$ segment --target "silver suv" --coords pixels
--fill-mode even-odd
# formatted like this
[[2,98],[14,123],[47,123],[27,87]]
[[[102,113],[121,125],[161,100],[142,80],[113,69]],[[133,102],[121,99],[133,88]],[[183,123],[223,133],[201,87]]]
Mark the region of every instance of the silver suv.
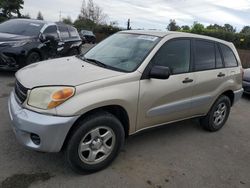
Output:
[[18,141],[27,147],[38,151],[49,152],[55,152],[64,151],[69,165],[78,172],[92,172],[100,170],[109,165],[118,154],[127,136],[148,128],[195,117],[199,117],[203,127],[210,131],[217,131],[224,125],[228,118],[231,106],[240,99],[243,92],[242,85],[242,71],[240,59],[233,44],[228,42],[209,37],[184,33],[172,32],[138,31],[123,31],[112,36],[102,42],[83,55],[45,61],[27,66],[16,73],[16,83],[14,91],[10,94],[9,105],[9,112]]

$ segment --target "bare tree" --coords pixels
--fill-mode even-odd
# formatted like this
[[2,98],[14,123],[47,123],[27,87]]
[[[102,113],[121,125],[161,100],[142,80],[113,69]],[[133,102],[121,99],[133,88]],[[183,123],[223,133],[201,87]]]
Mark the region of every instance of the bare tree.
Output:
[[94,0],[87,0],[87,4],[85,0],[83,0],[81,11],[80,17],[84,19],[90,20],[97,24],[101,24],[106,23],[107,18],[107,14],[104,13],[101,7],[100,7],[92,1]]

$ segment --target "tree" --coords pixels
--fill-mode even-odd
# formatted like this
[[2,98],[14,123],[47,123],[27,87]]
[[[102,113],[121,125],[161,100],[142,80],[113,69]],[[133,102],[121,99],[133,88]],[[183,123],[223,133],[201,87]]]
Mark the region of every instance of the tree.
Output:
[[194,22],[194,23],[191,30],[192,33],[198,33],[198,34],[202,32],[205,28],[203,24],[196,22]]
[[87,4],[85,1],[86,0],[83,0],[82,8],[81,9],[81,13],[79,17],[81,19],[89,20],[96,24],[105,24],[106,22],[107,16],[103,11],[98,5],[94,4],[93,0],[88,0]]
[[181,30],[185,31],[189,31],[190,29],[191,28],[187,25],[183,25],[185,26],[181,26]]
[[37,16],[37,20],[44,20],[44,18],[41,12],[39,11]]
[[225,30],[223,31],[235,33],[236,31],[236,30],[232,25],[228,24],[224,24],[223,29]]
[[205,28],[209,30],[220,31],[231,32],[232,33],[236,32],[236,30],[232,25],[228,24],[224,24],[224,26],[221,26],[217,24],[213,24],[212,26],[212,24],[208,26]]
[[72,20],[70,16],[66,17],[68,18],[62,18],[62,22],[69,25],[73,25],[73,24]]
[[206,27],[206,29],[211,30],[222,31],[223,30],[223,26],[221,26],[217,24],[210,24],[210,25]]
[[29,13],[28,13],[24,15],[23,14],[22,18],[29,19],[31,19],[31,15],[30,17]]
[[20,10],[23,9],[24,0],[0,0],[0,8],[2,8],[2,12],[3,16],[7,18],[11,18],[13,13],[16,14],[17,14],[18,17],[22,17],[21,16]]
[[244,26],[240,33],[246,34],[250,34],[250,26]]
[[167,29],[170,31],[175,31],[180,30],[180,27],[179,27],[174,19],[170,19],[170,23],[168,24]]

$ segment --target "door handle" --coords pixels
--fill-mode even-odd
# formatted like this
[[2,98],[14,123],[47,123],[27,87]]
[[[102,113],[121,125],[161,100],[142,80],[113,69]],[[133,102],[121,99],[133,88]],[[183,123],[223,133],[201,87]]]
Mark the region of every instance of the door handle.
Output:
[[224,77],[225,75],[225,74],[221,72],[216,76],[219,77]]
[[189,83],[193,82],[193,79],[187,78],[186,78],[181,82],[185,83]]

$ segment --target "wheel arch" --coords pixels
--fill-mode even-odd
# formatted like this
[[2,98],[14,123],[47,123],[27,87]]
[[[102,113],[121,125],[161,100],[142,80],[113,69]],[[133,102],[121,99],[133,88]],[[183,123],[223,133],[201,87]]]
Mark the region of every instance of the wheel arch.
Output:
[[224,92],[220,95],[220,96],[224,95],[228,97],[230,99],[231,105],[232,107],[234,103],[234,92],[232,90],[228,90]]
[[122,106],[118,105],[107,105],[109,106],[104,106],[93,109],[81,115],[75,122],[71,127],[67,134],[65,139],[61,150],[64,150],[72,134],[76,131],[78,127],[78,123],[87,117],[98,112],[103,111],[108,112],[115,116],[118,120],[120,120],[123,126],[125,134],[125,137],[128,137],[129,133],[129,117],[127,112]]

